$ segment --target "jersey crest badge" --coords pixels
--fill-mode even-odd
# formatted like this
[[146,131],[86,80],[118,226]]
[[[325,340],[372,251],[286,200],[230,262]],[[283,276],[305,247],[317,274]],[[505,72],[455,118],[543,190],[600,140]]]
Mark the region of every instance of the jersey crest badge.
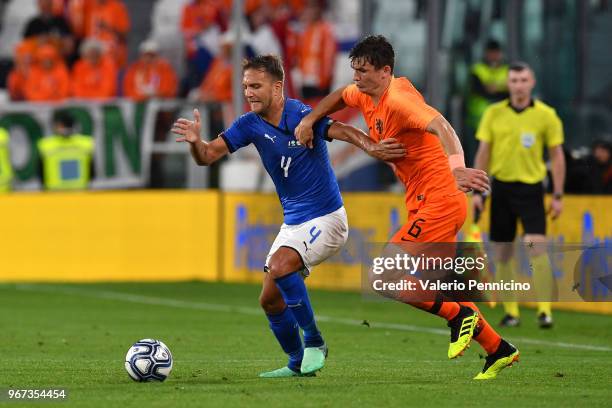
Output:
[[377,118],[375,122],[375,126],[378,133],[381,134],[383,133],[383,122],[382,120]]
[[522,146],[526,148],[530,148],[535,144],[536,138],[534,134],[533,133],[523,132],[520,137]]

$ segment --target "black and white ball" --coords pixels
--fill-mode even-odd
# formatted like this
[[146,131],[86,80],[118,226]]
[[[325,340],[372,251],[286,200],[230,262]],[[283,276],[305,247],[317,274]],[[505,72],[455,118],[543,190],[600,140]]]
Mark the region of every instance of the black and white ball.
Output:
[[163,342],[153,339],[142,339],[135,343],[128,351],[125,360],[125,368],[131,378],[135,381],[143,382],[148,381],[164,381],[169,375],[172,369],[173,363],[172,355],[169,349]]

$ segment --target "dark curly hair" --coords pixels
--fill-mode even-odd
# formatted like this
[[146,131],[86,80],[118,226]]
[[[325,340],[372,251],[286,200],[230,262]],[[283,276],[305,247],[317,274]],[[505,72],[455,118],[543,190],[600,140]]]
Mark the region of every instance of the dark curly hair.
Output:
[[393,48],[387,39],[387,38],[381,35],[369,35],[357,43],[351,50],[349,56],[351,63],[357,60],[362,60],[374,66],[377,70],[382,68],[386,65],[390,66],[392,73],[394,68],[394,62],[395,56]]

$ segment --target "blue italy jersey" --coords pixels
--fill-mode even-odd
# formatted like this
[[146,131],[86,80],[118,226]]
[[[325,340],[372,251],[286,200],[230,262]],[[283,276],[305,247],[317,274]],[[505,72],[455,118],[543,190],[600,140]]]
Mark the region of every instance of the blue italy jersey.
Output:
[[231,153],[252,143],[257,149],[264,165],[275,185],[284,213],[284,222],[289,225],[296,225],[337,210],[343,205],[336,178],[331,166],[325,140],[332,140],[327,138],[327,132],[333,120],[326,118],[318,121],[313,128],[314,134],[314,149],[309,149],[298,143],[294,134],[295,129],[303,117],[311,111],[310,107],[295,99],[286,99],[279,127],[273,125],[251,111],[238,118],[222,135]]

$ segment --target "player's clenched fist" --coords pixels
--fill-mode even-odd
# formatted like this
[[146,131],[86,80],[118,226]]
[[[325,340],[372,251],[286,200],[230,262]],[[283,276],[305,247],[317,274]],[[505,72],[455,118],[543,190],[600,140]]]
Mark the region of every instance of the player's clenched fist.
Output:
[[300,122],[296,128],[294,132],[295,135],[300,144],[309,148],[313,148],[313,124],[305,116]]
[[201,119],[199,111],[195,108],[193,112],[194,117],[193,121],[183,118],[179,118],[173,125],[171,131],[176,134],[181,136],[176,138],[176,142],[184,142],[195,143],[200,140],[201,124]]
[[455,178],[458,188],[463,191],[466,192],[472,191],[485,192],[489,190],[489,180],[486,172],[482,170],[462,167],[458,167],[453,170],[453,174]]
[[404,145],[393,138],[382,139],[379,143],[374,143],[367,149],[367,153],[371,156],[379,160],[386,161],[392,161],[401,159],[406,156],[406,150]]

